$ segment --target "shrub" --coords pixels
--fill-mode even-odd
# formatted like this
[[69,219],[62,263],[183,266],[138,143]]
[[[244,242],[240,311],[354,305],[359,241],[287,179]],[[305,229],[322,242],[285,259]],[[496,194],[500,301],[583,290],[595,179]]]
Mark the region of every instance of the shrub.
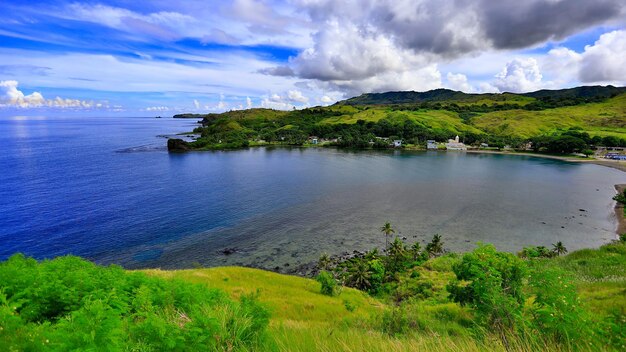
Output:
[[221,291],[207,288],[202,285],[150,277],[141,273],[130,273],[117,266],[101,267],[76,257],[69,256],[41,262],[16,254],[0,266],[0,350],[41,350],[43,345],[52,350],[148,350],[171,351],[203,351],[210,350],[251,349],[259,343],[268,324],[268,311],[257,303],[256,297],[244,296],[239,303],[232,301]]
[[591,337],[594,332],[589,317],[582,308],[574,286],[568,273],[558,268],[551,268],[532,271],[529,277],[529,285],[531,293],[535,296],[531,308],[532,322],[537,330],[559,342],[577,341]]
[[481,245],[472,252],[465,254],[460,262],[452,266],[457,279],[449,283],[446,288],[450,293],[450,297],[456,302],[474,307],[480,322],[496,329],[502,333],[506,330],[513,329],[520,315],[524,299],[522,291],[522,280],[526,270],[524,262],[510,253],[498,252],[493,245]]
[[620,204],[625,205],[626,205],[626,189],[625,191],[614,196],[613,199],[614,200]]
[[337,292],[337,284],[335,278],[327,271],[323,270],[317,275],[316,279],[321,285],[320,292],[325,295],[334,296]]

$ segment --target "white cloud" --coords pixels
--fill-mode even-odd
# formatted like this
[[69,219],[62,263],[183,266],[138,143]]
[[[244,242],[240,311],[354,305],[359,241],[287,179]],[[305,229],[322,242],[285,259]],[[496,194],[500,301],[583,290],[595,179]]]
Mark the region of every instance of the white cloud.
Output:
[[306,103],[310,100],[309,99],[303,95],[301,91],[297,90],[289,90],[287,94],[288,99],[293,102],[302,103]]
[[496,79],[493,84],[496,87],[501,91],[506,92],[527,92],[540,89],[542,85],[542,75],[537,60],[533,58],[516,58],[505,65],[501,72],[496,75]]
[[151,111],[163,112],[171,110],[168,108],[170,107],[162,106],[152,106],[154,107],[149,107],[144,110],[153,112]]
[[586,46],[582,58],[579,76],[582,82],[593,83],[613,82],[619,84],[626,84],[626,29],[603,34],[592,46]]
[[28,95],[26,95],[18,89],[18,82],[14,80],[10,80],[6,81],[0,81],[0,107],[34,108],[48,107],[51,108],[79,108],[83,109],[109,107],[102,103],[95,103],[92,101],[85,101],[74,99],[64,99],[60,97],[57,97],[53,99],[45,99],[40,92],[34,92]]
[[199,110],[201,106],[199,101],[195,99],[193,100],[193,104],[196,110]]
[[[335,21],[330,23],[321,31],[315,34],[315,46],[305,50],[290,62],[290,68],[297,77],[308,79],[313,79],[319,82],[319,86],[332,90],[338,90],[350,95],[359,94],[363,92],[378,92],[388,90],[414,90],[436,88],[441,84],[441,78],[436,65],[428,63],[428,59],[422,55],[416,55],[408,49],[403,49],[397,46],[392,39],[370,29]],[[285,69],[266,70],[267,73],[288,71]]]
[[89,4],[75,3],[69,5],[69,10],[62,14],[63,17],[102,24],[114,28],[163,40],[174,40],[180,38],[186,27],[195,24],[197,21],[194,17],[176,12],[161,11],[144,15],[122,8],[98,4],[93,5]]
[[460,73],[456,74],[448,72],[446,77],[447,79],[448,87],[451,89],[461,91],[466,93],[470,93],[474,92],[474,89],[469,83],[466,75]]
[[253,103],[251,98],[250,97],[246,97],[246,107],[247,109],[251,109],[253,107]]
[[325,104],[329,104],[333,101],[329,96],[325,95],[320,98],[320,101]]

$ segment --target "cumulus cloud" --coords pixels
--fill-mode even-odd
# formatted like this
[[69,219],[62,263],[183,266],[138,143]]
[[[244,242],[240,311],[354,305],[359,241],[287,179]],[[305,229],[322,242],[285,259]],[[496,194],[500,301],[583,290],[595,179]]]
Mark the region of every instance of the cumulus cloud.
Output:
[[591,2],[587,0],[525,0],[501,0],[496,2],[489,0],[347,0],[343,1],[327,0],[295,0],[297,4],[308,12],[313,20],[322,21],[329,19],[343,19],[359,25],[374,25],[378,31],[396,39],[402,46],[419,51],[424,51],[452,55],[487,47],[502,49],[523,48],[550,40],[558,40],[586,28],[613,20],[620,20],[626,12],[626,4],[621,0],[599,0]]
[[329,96],[325,95],[321,97],[320,100],[322,103],[327,104],[331,103],[333,100]]
[[282,94],[274,93],[270,94],[261,100],[260,106],[264,108],[268,108],[280,110],[290,110],[300,108],[308,107],[309,98],[305,96],[301,91],[297,90],[290,90]]
[[[442,0],[438,1],[416,0],[293,0],[294,5],[306,12],[319,30],[312,35],[313,44],[291,60],[288,64],[265,69],[259,72],[277,76],[292,76],[324,82],[320,86],[340,90],[348,95],[369,91],[427,89],[441,83],[435,64],[487,50],[525,48],[552,40],[561,40],[572,34],[599,24],[620,20],[626,13],[626,3],[621,0],[602,0],[591,2],[584,0],[530,0],[526,1],[506,0],[495,2],[487,0]],[[497,84],[480,83],[484,88],[490,90],[497,88],[516,90],[537,87],[541,80],[539,71],[523,62],[512,62],[498,78]],[[459,76],[451,76],[448,83],[467,90],[473,88]]]
[[106,107],[101,103],[95,103],[91,101],[84,101],[76,99],[64,99],[60,97],[57,97],[53,99],[45,99],[40,92],[36,92],[26,95],[20,90],[18,88],[18,82],[14,80],[10,80],[6,81],[0,81],[0,107],[29,108],[39,108],[43,107],[58,108],[95,108]]
[[301,91],[295,90],[292,90],[288,91],[287,96],[288,100],[292,102],[302,103],[306,103],[310,100],[309,99],[303,95]]
[[430,63],[423,57],[414,55],[410,50],[399,47],[389,38],[368,28],[361,28],[351,24],[341,24],[337,22],[330,23],[325,30],[315,34],[315,46],[307,49],[291,60],[289,67],[277,67],[264,72],[281,76],[294,75],[300,78],[318,80],[318,86],[327,90],[338,90],[350,95],[358,94],[367,91],[378,92],[388,90],[396,90],[429,89],[438,87],[441,83],[440,74],[436,65]]
[[506,92],[526,92],[541,89],[543,75],[541,73],[537,60],[533,58],[516,58],[506,64],[502,71],[496,75],[496,79],[493,85],[501,91]]
[[586,46],[582,56],[580,72],[579,76],[582,82],[592,83],[601,82],[619,82],[622,84],[626,83],[626,30],[615,31],[601,35],[598,41],[592,46]]
[[470,93],[474,91],[473,87],[469,83],[466,75],[462,74],[456,74],[448,72],[446,77],[448,85],[450,89],[456,90],[468,93]]
[[603,84],[626,85],[626,30],[619,30],[603,34],[593,45],[587,45],[581,53],[564,47],[560,47],[550,50],[547,55],[539,58],[542,73],[550,79],[544,84],[554,88],[584,84]]

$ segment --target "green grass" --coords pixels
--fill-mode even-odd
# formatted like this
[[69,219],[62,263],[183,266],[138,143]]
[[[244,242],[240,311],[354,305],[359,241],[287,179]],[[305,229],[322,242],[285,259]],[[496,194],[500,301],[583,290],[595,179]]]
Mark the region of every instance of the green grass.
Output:
[[[150,275],[202,284],[223,290],[236,299],[244,294],[259,292],[259,300],[269,308],[271,315],[269,330],[272,341],[265,348],[283,351],[410,351],[417,350],[440,351],[560,351],[574,349],[573,346],[556,345],[537,336],[511,338],[506,347],[501,340],[486,330],[481,338],[472,333],[477,328],[472,322],[472,311],[448,300],[445,286],[453,278],[452,265],[461,259],[458,254],[449,254],[438,258],[429,260],[400,278],[399,286],[427,282],[432,283],[432,295],[423,299],[412,299],[403,303],[400,310],[396,310],[388,298],[374,298],[354,289],[343,288],[339,296],[330,297],[321,294],[319,284],[315,280],[247,268],[231,267],[170,271],[144,270]],[[626,244],[613,244],[597,249],[584,249],[559,258],[535,260],[530,262],[532,266],[543,268],[560,268],[571,274],[583,305],[598,321],[612,314],[619,314],[626,318]],[[408,316],[415,324],[410,331],[400,335],[391,335],[384,333],[380,326],[382,316],[396,313]],[[598,346],[588,350],[611,350],[611,348]],[[347,306],[356,307],[352,312]]]
[[[0,350],[137,350],[304,351],[562,351],[577,350],[610,351],[616,349],[603,342],[611,335],[615,341],[626,341],[626,243],[615,243],[596,249],[581,250],[559,258],[530,260],[528,264],[535,269],[554,269],[573,278],[564,282],[573,284],[584,308],[593,317],[591,324],[605,324],[598,344],[585,346],[555,343],[539,334],[509,336],[506,341],[489,330],[476,325],[474,309],[449,301],[446,286],[455,276],[451,268],[463,258],[453,253],[432,259],[401,274],[394,289],[374,297],[355,289],[343,288],[340,294],[332,297],[321,294],[319,283],[311,279],[274,273],[258,269],[229,267],[166,271],[156,269],[129,272],[117,267],[100,267],[75,257],[64,257],[40,263],[17,255],[0,265]],[[398,301],[395,294],[406,287],[428,283],[428,293]]]
[[512,136],[528,138],[574,127],[579,127],[593,136],[614,136],[626,139],[626,93],[603,102],[537,111],[511,110],[486,113],[473,118],[472,122],[478,128],[492,134]]
[[369,108],[350,114],[330,117],[321,121],[322,124],[354,124],[359,120],[363,120],[367,122],[377,122],[386,118],[393,122],[401,122],[407,120],[414,120],[417,124],[429,129],[453,131],[451,132],[461,134],[464,132],[469,132],[479,134],[483,132],[475,127],[467,124],[454,112],[443,110],[393,111],[387,108]]

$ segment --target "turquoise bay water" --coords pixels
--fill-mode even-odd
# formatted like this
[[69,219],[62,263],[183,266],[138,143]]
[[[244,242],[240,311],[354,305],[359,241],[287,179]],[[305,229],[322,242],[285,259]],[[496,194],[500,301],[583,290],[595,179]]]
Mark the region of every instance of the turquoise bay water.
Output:
[[[429,152],[359,152],[330,149],[272,149],[260,148],[237,151],[168,154],[164,147],[167,140],[157,135],[189,131],[195,126],[195,120],[140,118],[4,118],[0,120],[0,233],[0,260],[16,252],[43,258],[72,253],[103,263],[115,263],[131,268],[151,267],[178,268],[196,265],[248,265],[285,270],[313,261],[324,251],[332,254],[383,246],[384,239],[377,229],[388,220],[408,242],[429,240],[436,232],[443,236],[446,247],[452,250],[470,250],[476,242],[489,242],[504,250],[516,251],[527,245],[547,245],[562,240],[569,250],[600,245],[614,238],[616,225],[612,209],[613,184],[626,183],[626,173],[595,165],[570,163],[533,157]],[[236,252],[228,257],[220,253],[225,248],[236,248]]]

